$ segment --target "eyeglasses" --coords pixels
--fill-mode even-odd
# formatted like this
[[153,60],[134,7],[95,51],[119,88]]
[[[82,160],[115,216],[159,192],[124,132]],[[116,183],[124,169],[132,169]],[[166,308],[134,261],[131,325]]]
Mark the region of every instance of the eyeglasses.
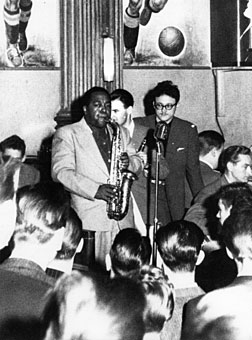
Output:
[[153,103],[154,108],[157,110],[161,111],[166,110],[164,111],[169,111],[175,106],[176,106],[177,103],[173,104],[167,103],[169,104],[164,105],[160,103]]

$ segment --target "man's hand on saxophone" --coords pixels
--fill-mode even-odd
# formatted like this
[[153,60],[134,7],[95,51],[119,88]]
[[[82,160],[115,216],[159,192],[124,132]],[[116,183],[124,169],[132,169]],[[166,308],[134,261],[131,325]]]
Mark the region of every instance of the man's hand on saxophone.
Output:
[[120,156],[120,169],[122,170],[126,170],[128,168],[129,164],[129,157],[127,153],[128,152],[122,152]]
[[104,201],[108,202],[110,201],[118,195],[117,190],[115,185],[107,184],[104,184],[100,185],[95,196],[96,199],[104,200]]

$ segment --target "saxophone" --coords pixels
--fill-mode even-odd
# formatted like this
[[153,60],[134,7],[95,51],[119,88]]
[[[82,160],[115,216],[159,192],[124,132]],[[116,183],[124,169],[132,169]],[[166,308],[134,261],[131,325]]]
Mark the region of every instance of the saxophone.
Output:
[[108,183],[116,186],[117,194],[113,199],[108,202],[107,207],[107,214],[109,218],[118,221],[122,220],[127,214],[128,210],[130,194],[131,188],[134,180],[138,179],[137,178],[136,174],[128,170],[121,170],[121,166],[120,157],[122,152],[121,137],[121,132],[118,124],[113,121],[109,121],[110,126],[112,127],[113,133],[112,145],[111,154],[111,158],[110,175]]

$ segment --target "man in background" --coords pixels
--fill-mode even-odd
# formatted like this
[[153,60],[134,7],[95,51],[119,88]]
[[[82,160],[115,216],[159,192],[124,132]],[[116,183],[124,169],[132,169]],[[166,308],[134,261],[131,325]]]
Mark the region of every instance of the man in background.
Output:
[[218,223],[216,216],[217,212],[217,206],[215,194],[221,187],[230,183],[239,182],[247,183],[252,175],[251,167],[252,165],[251,152],[249,148],[245,146],[236,145],[230,146],[223,151],[220,158],[220,168],[222,175],[220,178],[203,188],[195,198],[194,203],[187,212],[185,216],[186,220],[196,223],[203,231],[206,235],[213,239],[216,238],[216,234]]
[[[220,155],[223,150],[225,141],[222,135],[216,131],[212,130],[205,130],[199,133],[199,142],[200,150],[199,155],[200,165],[200,169],[204,186],[209,184],[220,178],[221,174],[217,169]],[[186,182],[185,194],[186,196],[186,207],[189,208],[192,202],[193,198],[187,180]]]
[[21,188],[27,185],[32,185],[38,183],[40,180],[40,173],[37,169],[30,165],[24,163],[26,158],[26,147],[25,143],[23,139],[16,135],[13,135],[3,140],[0,144],[0,151],[2,155],[3,160],[6,161],[11,157],[17,159],[22,162],[20,168],[19,177],[18,188]]

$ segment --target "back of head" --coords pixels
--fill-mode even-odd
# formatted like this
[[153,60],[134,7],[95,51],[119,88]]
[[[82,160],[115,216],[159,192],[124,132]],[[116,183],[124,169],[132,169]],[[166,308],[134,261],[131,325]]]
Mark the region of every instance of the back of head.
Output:
[[171,97],[175,99],[176,101],[176,103],[178,103],[180,98],[180,92],[177,86],[170,81],[166,80],[168,81],[163,81],[158,83],[156,86],[151,92],[153,99],[157,98],[155,97],[159,97],[162,95],[166,95]]
[[126,278],[117,278],[110,280],[105,280],[97,277],[93,277],[75,272],[70,275],[63,275],[58,281],[51,293],[44,314],[45,327],[47,328],[46,340],[71,340],[75,339],[82,340],[129,340],[133,339],[142,340],[144,332],[143,313],[145,304],[145,300],[143,292],[140,286],[135,282]]
[[239,155],[251,155],[251,152],[249,148],[245,146],[239,145],[234,145],[226,148],[221,154],[219,160],[219,167],[221,172],[224,173],[227,169],[227,165],[229,162],[234,163],[236,163],[239,159]]
[[217,131],[211,130],[205,130],[201,132],[200,132],[198,136],[199,137],[200,153],[201,156],[204,156],[210,152],[213,148],[216,148],[218,150],[224,145],[225,141],[224,137],[219,133]]
[[3,154],[6,149],[12,149],[21,151],[22,158],[23,157],[24,157],[26,149],[26,146],[24,140],[20,138],[20,137],[16,135],[12,135],[4,140],[0,143],[0,150]]
[[61,249],[57,252],[56,259],[66,260],[71,259],[72,259],[75,254],[82,237],[82,223],[80,219],[74,209],[70,207],[68,216],[67,216],[65,228],[63,241]]
[[252,259],[252,246],[251,248],[252,240],[252,212],[251,205],[249,208],[240,206],[239,210],[232,211],[229,217],[225,221],[222,228],[222,234],[224,243],[231,252],[235,258],[239,259]]
[[115,275],[124,276],[133,276],[138,273],[142,266],[149,263],[151,254],[151,249],[150,242],[148,238],[141,235],[137,229],[127,228],[120,231],[116,236],[113,243],[110,251],[110,255],[111,259],[112,269]]
[[174,289],[173,285],[169,282],[168,277],[164,275],[161,269],[156,267],[146,265],[142,267],[140,272],[139,279],[143,287],[146,299],[146,306],[144,315],[145,325],[145,332],[161,332],[164,325],[165,321],[169,320],[172,316],[173,311],[174,307]]
[[247,204],[251,204],[252,206],[252,190],[251,186],[247,183],[234,182],[224,186],[220,188],[216,194],[216,199],[219,200],[221,199],[226,208],[233,207],[232,210],[238,204]]
[[158,230],[156,236],[157,247],[162,259],[167,267],[172,271],[176,272],[179,271],[192,272],[195,268],[198,257],[204,238],[204,234],[202,231],[195,223],[183,220],[170,222],[167,226],[161,227]]
[[70,202],[69,197],[62,184],[53,182],[41,182],[34,185],[21,188],[17,193],[17,221],[15,233],[15,242],[26,242],[28,241],[37,244],[42,244],[47,242],[53,236],[55,231],[65,226],[67,216]]
[[1,249],[8,245],[15,228],[16,214],[16,204],[15,200],[17,187],[18,183],[18,170],[20,166],[20,162],[15,159],[10,159],[5,163],[0,164],[0,216],[1,220],[0,227],[0,249]]
[[112,101],[117,99],[123,103],[124,104],[124,108],[126,109],[131,106],[133,107],[134,103],[134,99],[131,93],[124,89],[115,89],[111,94],[111,99]]

